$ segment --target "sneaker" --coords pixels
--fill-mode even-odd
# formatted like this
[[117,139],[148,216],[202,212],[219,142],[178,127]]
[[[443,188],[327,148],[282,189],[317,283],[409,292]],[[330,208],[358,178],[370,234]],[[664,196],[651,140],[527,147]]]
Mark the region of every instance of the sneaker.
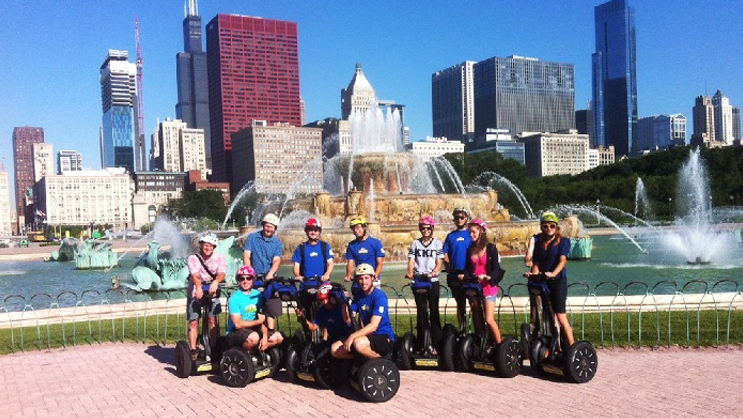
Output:
[[196,361],[198,357],[198,350],[194,349],[191,349],[190,352],[190,356],[192,361]]

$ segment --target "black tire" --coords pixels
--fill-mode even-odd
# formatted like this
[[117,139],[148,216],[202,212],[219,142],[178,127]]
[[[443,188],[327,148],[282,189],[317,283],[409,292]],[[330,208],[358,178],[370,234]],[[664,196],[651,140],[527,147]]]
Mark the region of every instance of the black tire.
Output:
[[247,352],[240,348],[235,347],[228,350],[223,354],[220,364],[220,373],[226,385],[232,387],[243,387],[252,381],[255,375],[255,367],[252,360]]
[[301,361],[299,353],[296,351],[294,346],[288,348],[286,353],[285,360],[285,366],[288,373],[290,377],[293,382],[298,382],[298,371],[300,367],[300,361]]
[[530,357],[529,353],[531,342],[531,329],[530,324],[524,322],[521,326],[521,339],[520,343],[522,348],[522,359],[529,359]]
[[441,343],[441,347],[439,353],[439,359],[442,370],[447,371],[455,371],[455,364],[454,357],[455,353],[456,337],[454,333],[446,333],[442,339]]
[[316,380],[319,386],[325,389],[335,389],[344,384],[347,380],[347,372],[344,368],[346,362],[333,358],[329,347],[322,350],[317,356],[315,361],[314,374]]
[[508,378],[512,378],[519,374],[521,370],[523,362],[522,351],[522,346],[514,337],[506,337],[496,348],[496,371],[499,376]]
[[447,322],[442,329],[442,333],[443,335],[450,334],[454,334],[454,335],[458,334],[458,329],[455,325],[448,323]]
[[474,335],[469,334],[463,337],[456,352],[455,360],[458,370],[465,372],[470,372],[472,369],[471,362],[475,356],[476,347]]
[[577,341],[568,349],[565,361],[565,370],[568,377],[572,382],[579,383],[584,383],[590,381],[595,375],[598,365],[597,352],[591,343],[586,341]]
[[267,377],[273,377],[280,367],[283,359],[282,351],[277,347],[270,347],[266,352],[267,359],[270,364],[270,372]]
[[294,343],[297,344],[302,344],[306,342],[306,336],[302,328],[295,330],[294,337]]
[[410,370],[412,367],[412,359],[415,341],[415,335],[411,332],[407,332],[403,337],[398,340],[396,346],[396,362],[400,370]]
[[546,360],[544,354],[547,349],[548,351],[551,344],[551,338],[545,336],[541,336],[531,341],[529,356],[530,365],[535,374],[540,375],[546,374],[541,364]]
[[185,341],[178,341],[175,348],[175,359],[176,375],[180,378],[186,378],[190,376],[193,368],[192,367],[193,363],[190,357],[190,348],[189,344]]
[[376,402],[385,402],[392,398],[398,391],[400,384],[400,374],[398,369],[392,361],[386,359],[376,358],[368,361],[361,366],[358,376],[358,382],[361,393],[367,401]]

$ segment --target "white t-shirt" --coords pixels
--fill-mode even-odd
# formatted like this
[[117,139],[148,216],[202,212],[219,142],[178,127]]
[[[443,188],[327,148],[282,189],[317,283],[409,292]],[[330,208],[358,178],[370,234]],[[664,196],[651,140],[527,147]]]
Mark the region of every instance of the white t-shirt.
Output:
[[[444,259],[443,246],[443,242],[434,238],[427,246],[422,243],[420,238],[412,241],[408,254],[408,258],[414,259],[414,274],[427,274],[432,272],[435,268],[438,259]],[[431,282],[438,281],[438,277],[431,278]]]

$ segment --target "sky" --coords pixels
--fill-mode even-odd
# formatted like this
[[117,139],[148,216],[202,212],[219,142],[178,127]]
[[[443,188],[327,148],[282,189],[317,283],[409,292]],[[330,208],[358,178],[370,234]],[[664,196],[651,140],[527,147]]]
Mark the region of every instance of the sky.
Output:
[[[379,98],[405,104],[405,120],[414,141],[432,135],[431,108],[431,73],[465,61],[517,55],[575,65],[575,109],[584,109],[591,98],[591,58],[594,48],[594,7],[604,1],[574,0],[401,1],[397,0],[354,1],[342,0],[311,1],[301,0],[199,0],[199,10],[204,26],[219,13],[238,14],[298,22],[300,85],[308,122],[328,117],[340,117],[340,91],[350,83],[356,63],[360,63]],[[131,63],[136,60],[134,21],[138,16],[143,61],[144,108],[147,143],[159,119],[175,118],[176,88],[176,54],[183,50],[182,23],[184,15],[183,0],[138,0],[54,1],[0,0],[2,23],[0,29],[0,155],[14,190],[12,136],[14,126],[44,127],[45,142],[53,144],[55,153],[68,148],[82,153],[85,168],[100,169],[99,130],[102,121],[99,69],[109,49],[129,50]],[[647,1],[629,0],[635,10],[639,117],[682,112],[687,118],[690,137],[692,126],[691,110],[696,96],[721,90],[734,106],[743,106],[743,31],[740,24],[743,2],[732,0],[708,0]]]

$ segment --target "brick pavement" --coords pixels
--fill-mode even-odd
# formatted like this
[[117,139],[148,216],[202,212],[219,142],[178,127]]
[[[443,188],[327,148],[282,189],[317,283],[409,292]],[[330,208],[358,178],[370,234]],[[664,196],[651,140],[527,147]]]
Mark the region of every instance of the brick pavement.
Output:
[[524,373],[512,379],[502,379],[484,375],[427,371],[402,371],[400,391],[391,401],[381,404],[364,403],[359,394],[345,387],[332,392],[291,383],[283,370],[276,377],[251,383],[245,388],[235,389],[224,386],[217,375],[193,376],[185,380],[174,376],[173,348],[130,343],[79,346],[43,352],[39,351],[12,354],[0,357],[0,416],[19,417],[177,417],[184,416],[347,417],[408,417],[453,416],[490,417],[494,415],[583,416],[725,416],[740,415],[743,404],[743,375],[740,365],[743,360],[743,348],[689,349],[599,349],[599,368],[596,376],[590,383],[579,385],[566,383],[558,379],[534,377],[527,366]]

